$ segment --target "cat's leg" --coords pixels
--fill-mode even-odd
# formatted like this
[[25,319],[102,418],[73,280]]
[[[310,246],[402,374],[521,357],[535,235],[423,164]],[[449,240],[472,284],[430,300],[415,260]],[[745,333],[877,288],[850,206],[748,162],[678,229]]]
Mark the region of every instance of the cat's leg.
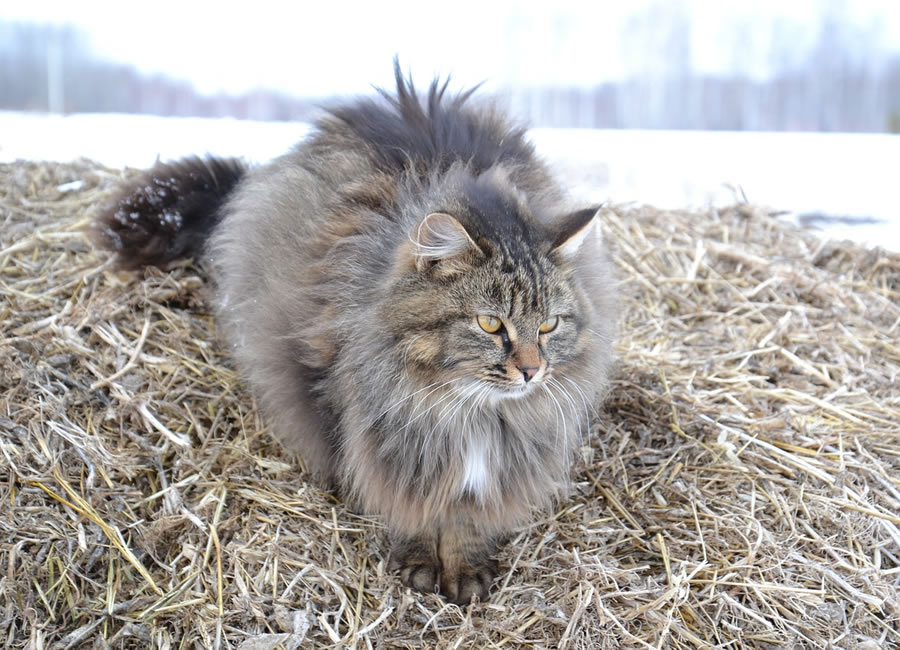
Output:
[[422,593],[431,593],[438,589],[447,600],[459,604],[468,604],[473,596],[486,601],[490,586],[497,573],[497,563],[492,557],[496,549],[496,543],[494,539],[483,534],[471,519],[460,517],[444,523],[438,535],[422,534],[414,535],[392,534],[389,570],[399,573],[401,581],[407,586]]
[[460,604],[468,604],[475,595],[482,601],[486,600],[492,582],[497,574],[498,568],[496,561],[492,557],[496,550],[496,539],[487,534],[470,518],[462,514],[445,523],[441,530],[438,545],[438,554],[441,566],[440,581],[440,591],[448,600]]
[[274,395],[270,394],[261,399],[263,404],[274,403],[275,405],[267,410],[267,414],[272,422],[274,435],[286,449],[299,455],[305,469],[314,478],[318,485],[326,489],[338,489],[340,486],[337,473],[335,448],[329,439],[327,426],[305,389],[300,384],[291,387],[279,388],[278,393]]
[[393,533],[391,541],[391,555],[389,565],[389,570],[399,573],[402,583],[422,593],[429,593],[437,590],[440,567],[437,551],[437,537],[429,535],[422,535],[408,536]]
[[300,455],[306,470],[325,488],[338,487],[337,446],[330,432],[335,430],[336,425],[327,419],[328,414],[316,401],[311,389],[314,379],[313,373],[295,360],[291,349],[285,345],[282,338],[272,335],[265,338],[261,336],[250,339],[252,345],[237,352],[263,412],[271,423],[274,435],[285,448]]

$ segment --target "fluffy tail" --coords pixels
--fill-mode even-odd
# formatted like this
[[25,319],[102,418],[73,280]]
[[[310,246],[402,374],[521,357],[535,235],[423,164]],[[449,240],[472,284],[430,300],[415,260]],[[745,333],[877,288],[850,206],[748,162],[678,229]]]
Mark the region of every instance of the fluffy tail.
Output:
[[189,157],[175,162],[156,164],[121,186],[108,204],[99,209],[91,228],[92,239],[100,246],[116,253],[118,264],[124,268],[137,268],[148,265],[159,265],[177,258],[191,255],[200,249],[221,218],[220,208],[228,195],[247,171],[247,166],[239,159]]

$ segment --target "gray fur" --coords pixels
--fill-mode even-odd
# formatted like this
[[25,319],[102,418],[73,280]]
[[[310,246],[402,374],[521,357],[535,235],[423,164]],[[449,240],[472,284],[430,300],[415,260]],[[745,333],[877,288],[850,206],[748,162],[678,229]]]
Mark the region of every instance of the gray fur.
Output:
[[[486,595],[493,543],[563,495],[575,453],[585,439],[592,405],[606,387],[616,315],[612,271],[590,213],[571,211],[561,190],[522,135],[495,112],[468,107],[465,95],[447,99],[444,88],[435,84],[425,101],[398,75],[398,97],[380,104],[367,100],[333,111],[296,150],[246,174],[228,198],[205,252],[217,283],[218,318],[239,365],[280,440],[299,452],[308,470],[340,489],[355,506],[382,517],[398,543],[397,565],[416,589],[434,579],[452,600]],[[478,314],[494,314],[506,324],[503,335],[486,333],[475,321]],[[527,386],[516,367],[540,357],[541,371]],[[558,328],[538,338],[540,323],[561,314]],[[438,214],[432,228],[422,228],[423,219]]]

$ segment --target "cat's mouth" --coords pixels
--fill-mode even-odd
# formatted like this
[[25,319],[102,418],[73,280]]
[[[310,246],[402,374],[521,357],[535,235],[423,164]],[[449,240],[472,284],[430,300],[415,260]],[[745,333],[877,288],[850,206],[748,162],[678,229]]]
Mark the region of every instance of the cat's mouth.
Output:
[[543,384],[542,379],[536,379],[528,382],[524,382],[513,384],[503,384],[495,386],[495,393],[501,399],[520,399],[536,391]]
[[487,400],[494,403],[501,401],[522,399],[534,393],[543,387],[548,376],[545,372],[542,375],[534,378],[528,382],[522,381],[515,383],[509,382],[487,381],[483,379],[479,382],[483,387],[486,383],[489,388]]

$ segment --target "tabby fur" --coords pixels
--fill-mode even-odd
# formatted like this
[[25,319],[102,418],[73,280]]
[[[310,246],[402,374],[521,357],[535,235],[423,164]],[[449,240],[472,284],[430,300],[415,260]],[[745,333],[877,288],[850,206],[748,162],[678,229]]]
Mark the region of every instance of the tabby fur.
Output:
[[[193,254],[207,262],[216,283],[218,320],[242,372],[279,440],[298,452],[307,470],[338,489],[353,506],[382,517],[394,542],[391,563],[406,584],[423,592],[438,589],[455,603],[486,597],[497,568],[492,558],[498,542],[564,495],[574,454],[585,440],[593,404],[606,388],[616,313],[612,275],[594,209],[574,210],[520,128],[514,127],[497,111],[473,105],[468,92],[452,96],[437,80],[422,97],[395,64],[397,93],[351,102],[331,110],[292,152],[252,170],[233,160],[191,158],[175,163],[160,163],[121,188],[112,204],[100,210],[94,226],[95,239],[130,269]],[[502,329],[490,334],[479,324],[479,314],[502,320]]]

